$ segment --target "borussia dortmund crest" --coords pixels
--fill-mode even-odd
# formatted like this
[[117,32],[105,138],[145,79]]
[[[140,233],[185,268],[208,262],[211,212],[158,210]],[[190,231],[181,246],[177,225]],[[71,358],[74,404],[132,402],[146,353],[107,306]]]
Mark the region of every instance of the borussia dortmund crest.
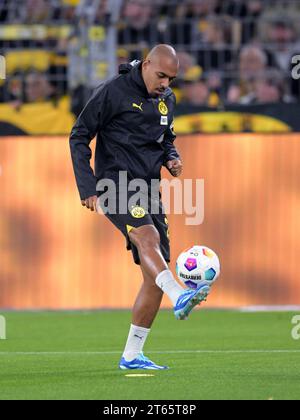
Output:
[[146,213],[145,209],[141,207],[137,206],[133,208],[130,213],[131,213],[131,214],[134,218],[138,218],[139,219],[145,217]]
[[168,115],[169,110],[168,109],[167,104],[166,106],[165,102],[161,101],[159,103],[159,112],[164,116]]

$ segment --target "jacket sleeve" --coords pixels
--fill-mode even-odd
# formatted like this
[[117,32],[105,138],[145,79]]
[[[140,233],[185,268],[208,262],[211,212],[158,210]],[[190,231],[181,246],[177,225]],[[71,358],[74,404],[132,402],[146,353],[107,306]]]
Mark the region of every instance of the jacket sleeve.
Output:
[[164,139],[162,145],[164,149],[164,164],[165,166],[167,162],[171,160],[180,159],[180,156],[174,144],[174,142],[176,139],[176,135],[174,131],[174,122],[173,120],[171,124],[168,128],[165,134]]
[[90,144],[96,135],[112,116],[111,103],[109,99],[108,86],[106,85],[101,85],[95,92],[78,118],[71,132],[70,139],[70,148],[74,172],[81,200],[84,200],[92,196],[96,195],[96,184],[97,182],[93,171],[91,167],[90,162],[92,155]]

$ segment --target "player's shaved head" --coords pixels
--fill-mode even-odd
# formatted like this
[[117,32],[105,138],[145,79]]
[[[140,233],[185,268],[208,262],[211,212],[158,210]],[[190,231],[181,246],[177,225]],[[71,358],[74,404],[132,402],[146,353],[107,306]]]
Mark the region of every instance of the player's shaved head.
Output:
[[174,65],[179,66],[179,60],[177,54],[175,50],[172,46],[164,44],[162,44],[153,48],[148,55],[146,59],[146,60],[150,60],[159,61],[163,59],[164,60],[168,60],[172,61]]
[[176,77],[179,69],[179,60],[176,52],[174,48],[169,45],[162,44],[153,48],[149,53],[143,63],[142,68],[143,77],[148,91],[151,96],[158,96],[162,94],[170,84]]

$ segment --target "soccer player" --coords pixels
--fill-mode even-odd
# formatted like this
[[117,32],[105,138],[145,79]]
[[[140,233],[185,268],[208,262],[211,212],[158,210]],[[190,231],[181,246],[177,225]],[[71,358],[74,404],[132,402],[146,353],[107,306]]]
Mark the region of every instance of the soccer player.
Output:
[[[210,291],[208,285],[202,285],[196,290],[185,290],[177,283],[168,267],[170,260],[170,248],[168,234],[168,222],[159,196],[159,212],[152,212],[145,206],[128,207],[128,201],[133,194],[124,190],[124,185],[120,185],[120,172],[126,172],[129,180],[142,179],[150,186],[152,180],[160,180],[160,170],[164,165],[175,178],[181,175],[183,167],[180,157],[173,143],[176,137],[173,128],[173,116],[176,99],[169,85],[177,77],[179,62],[175,49],[167,45],[158,45],[152,50],[144,61],[120,66],[119,75],[102,84],[95,92],[76,122],[70,137],[70,146],[75,176],[83,206],[92,211],[97,211],[97,200],[103,194],[97,191],[97,183],[105,178],[115,182],[117,193],[114,198],[117,211],[106,212],[106,216],[127,238],[127,250],[131,249],[135,263],[140,265],[144,281],[133,308],[132,323],[124,352],[119,365],[120,369],[168,369],[154,363],[143,355],[143,348],[151,327],[161,305],[163,293],[167,294],[173,305],[176,318],[180,320],[187,318],[192,309],[206,298]],[[95,156],[95,175],[90,165],[91,151],[89,144],[97,134],[97,142]],[[127,214],[120,211],[122,197],[126,197]],[[153,197],[149,197],[149,204]]]

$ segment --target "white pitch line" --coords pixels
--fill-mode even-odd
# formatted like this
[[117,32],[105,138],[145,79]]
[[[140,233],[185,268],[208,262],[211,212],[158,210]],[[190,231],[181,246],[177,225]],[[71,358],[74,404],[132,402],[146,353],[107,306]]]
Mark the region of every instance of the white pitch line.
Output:
[[[171,350],[169,351],[147,351],[148,354],[226,354],[289,354],[300,354],[300,350]],[[90,356],[113,355],[119,355],[123,352],[117,351],[100,351],[98,352],[0,352],[0,356],[6,356],[10,355],[21,356]]]

